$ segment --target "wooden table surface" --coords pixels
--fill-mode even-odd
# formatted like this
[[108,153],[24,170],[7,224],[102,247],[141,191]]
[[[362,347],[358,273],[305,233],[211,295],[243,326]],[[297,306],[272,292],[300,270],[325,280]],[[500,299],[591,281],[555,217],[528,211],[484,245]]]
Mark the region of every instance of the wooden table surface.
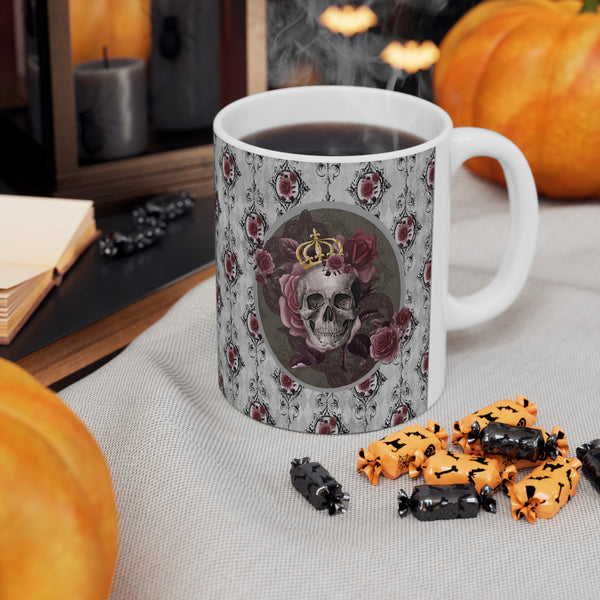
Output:
[[211,265],[155,292],[140,300],[16,361],[15,362],[31,373],[43,384],[56,389],[63,387],[62,383],[69,383],[86,370],[123,349],[141,333],[164,315],[177,300],[196,285],[214,275],[215,267]]
[[[9,345],[0,347],[0,356],[21,365],[49,387],[59,389],[97,367],[126,346],[138,335],[162,316],[183,294],[215,273],[214,198],[198,198],[193,212],[168,223],[166,235],[156,244],[130,256],[111,260],[100,255],[96,242],[91,246],[64,276],[61,284],[50,292]],[[130,226],[131,214],[124,214],[98,219],[98,227],[105,233]]]

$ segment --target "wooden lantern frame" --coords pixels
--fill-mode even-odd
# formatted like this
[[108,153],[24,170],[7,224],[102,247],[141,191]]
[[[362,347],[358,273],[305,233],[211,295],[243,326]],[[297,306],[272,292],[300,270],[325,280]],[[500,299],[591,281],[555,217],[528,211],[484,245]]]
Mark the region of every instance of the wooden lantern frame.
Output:
[[[111,208],[128,200],[184,188],[200,196],[213,195],[213,158],[212,143],[203,145],[151,153],[123,159],[80,166],[78,155],[77,122],[70,36],[68,0],[48,0],[46,10],[50,80],[52,151],[54,166],[54,195],[61,197],[86,198],[96,200],[97,214],[112,212]],[[267,27],[266,20],[267,0],[223,0],[221,7],[227,21],[224,27],[228,39],[221,42],[221,72],[235,60],[226,53],[236,46],[238,54],[245,54],[245,89],[230,90],[221,101],[223,105],[237,97],[267,90]],[[238,41],[244,38],[246,42],[241,49]],[[240,10],[245,13],[241,20]]]

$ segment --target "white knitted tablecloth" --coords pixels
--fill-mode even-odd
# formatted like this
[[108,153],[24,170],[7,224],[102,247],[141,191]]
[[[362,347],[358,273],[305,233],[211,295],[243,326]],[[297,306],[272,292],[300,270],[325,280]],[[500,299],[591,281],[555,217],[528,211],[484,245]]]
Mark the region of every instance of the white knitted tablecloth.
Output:
[[[327,437],[283,431],[254,421],[233,409],[221,396],[216,377],[215,287],[212,279],[189,292],[161,320],[136,339],[122,354],[60,394],[90,428],[104,451],[112,471],[120,515],[120,553],[113,591],[113,600],[254,599],[403,599],[464,597],[478,599],[599,599],[600,495],[583,475],[575,498],[552,520],[514,521],[507,496],[497,492],[498,514],[480,513],[477,519],[421,522],[410,515],[401,520],[396,513],[396,494],[401,486],[408,492],[423,478],[382,479],[377,488],[356,472],[357,452],[383,433]],[[505,314],[480,327],[449,334],[446,390],[434,407],[413,421],[424,424],[431,418],[451,432],[454,421],[497,400],[523,394],[538,406],[537,425],[550,431],[555,424],[565,430],[573,457],[577,446],[600,437],[600,202],[561,202],[542,200],[539,239],[533,271],[519,299]],[[472,292],[490,279],[501,258],[508,220],[505,191],[461,170],[454,180],[450,291],[457,294]],[[290,460],[305,456],[322,463],[351,496],[348,513],[333,516],[315,510],[290,484]]]

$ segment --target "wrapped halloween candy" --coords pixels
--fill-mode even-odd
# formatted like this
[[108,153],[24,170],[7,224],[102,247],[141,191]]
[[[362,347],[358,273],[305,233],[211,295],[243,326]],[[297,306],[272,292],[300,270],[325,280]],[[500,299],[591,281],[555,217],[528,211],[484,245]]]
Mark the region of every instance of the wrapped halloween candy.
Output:
[[[501,462],[495,458],[491,458],[448,451],[439,451],[427,458],[420,469],[427,484],[435,485],[446,484],[472,484],[479,494],[485,485],[494,491],[505,481],[517,478],[517,471],[515,467],[510,465],[504,470]],[[416,476],[420,470],[414,469],[410,471],[411,478]]]
[[437,450],[446,448],[448,436],[447,432],[435,421],[429,420],[426,427],[416,424],[404,428],[370,444],[367,450],[361,448],[358,454],[357,471],[365,474],[374,485],[378,485],[380,474],[389,479],[395,479],[400,475],[408,472],[410,468],[417,469],[422,465],[426,457],[433,455]]
[[454,422],[452,442],[455,446],[460,446],[466,454],[474,453],[481,454],[479,441],[476,439],[472,446],[468,440],[473,423],[478,422],[481,429],[491,422],[499,421],[510,425],[523,426],[531,426],[535,421],[537,414],[537,407],[522,395],[517,395],[516,401],[506,399],[498,401],[471,414],[467,415],[460,421]]
[[559,456],[554,460],[547,461],[538,466],[527,476],[516,482],[507,480],[504,484],[505,490],[511,501],[511,514],[516,521],[524,515],[530,523],[534,523],[537,518],[549,519],[555,516],[558,512],[576,493],[579,477],[579,470],[582,464],[579,459]]
[[[482,429],[476,420],[472,425],[468,440],[471,447],[478,447],[482,455],[496,457],[506,464],[514,464],[517,469],[535,466],[548,459],[553,460],[559,455],[567,457],[569,448],[564,431],[555,425],[550,434],[542,428],[514,426],[499,422],[490,422]],[[478,440],[479,444],[475,445]]]
[[142,206],[135,207],[132,211],[132,216],[135,223],[139,224],[143,224],[150,218],[156,218],[161,220],[166,223],[171,221],[191,211],[195,206],[195,196],[186,190],[181,190],[176,193],[167,193],[159,195],[149,200]]
[[429,521],[445,519],[473,518],[477,516],[480,507],[489,512],[496,513],[496,503],[492,496],[492,489],[488,486],[483,486],[479,494],[472,484],[458,483],[460,484],[434,485],[421,485],[414,488],[410,497],[401,489],[398,494],[398,514],[404,518],[410,510],[416,518],[422,521]]
[[99,251],[100,255],[109,258],[119,258],[133,254],[157,243],[165,236],[166,232],[164,223],[152,219],[150,219],[142,225],[126,228],[128,229],[111,231],[101,236],[98,243]]
[[327,509],[330,515],[340,512],[346,512],[346,503],[349,499],[349,495],[343,492],[341,486],[319,462],[310,462],[308,456],[301,459],[295,459],[291,462],[292,466],[290,472],[292,484],[318,511]]
[[600,491],[600,439],[595,439],[588,444],[584,444],[576,449],[577,458],[582,462],[582,469],[584,473],[593,485]]

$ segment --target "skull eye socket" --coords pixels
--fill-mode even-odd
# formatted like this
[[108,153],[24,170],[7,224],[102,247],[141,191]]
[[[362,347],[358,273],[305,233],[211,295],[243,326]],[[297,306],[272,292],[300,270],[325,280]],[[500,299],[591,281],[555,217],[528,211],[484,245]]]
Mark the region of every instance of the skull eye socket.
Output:
[[324,304],[324,296],[319,293],[312,293],[314,294],[309,294],[306,298],[307,307],[312,310],[316,309],[320,307]]
[[353,298],[349,294],[339,293],[334,296],[333,303],[336,308],[344,310],[348,310],[352,308],[353,304]]

